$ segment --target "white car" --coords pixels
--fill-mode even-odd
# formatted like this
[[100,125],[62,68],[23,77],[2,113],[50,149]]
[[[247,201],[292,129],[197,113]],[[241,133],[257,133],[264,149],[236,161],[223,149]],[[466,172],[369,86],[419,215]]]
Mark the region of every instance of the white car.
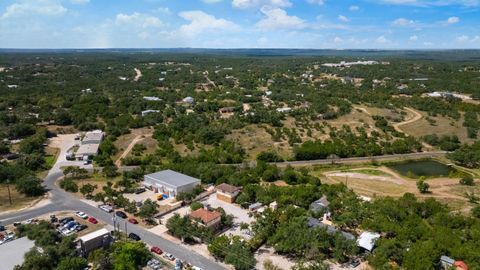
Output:
[[195,270],[203,270],[203,269],[199,267],[193,266],[192,269]]
[[76,216],[82,218],[82,219],[86,219],[88,218],[88,214],[87,216],[84,212],[79,211],[75,212],[75,214]]
[[99,208],[104,211],[109,213],[113,212],[113,208],[111,206],[107,205],[100,205]]
[[172,261],[176,259],[175,258],[172,254],[168,253],[166,253],[165,252],[164,257]]

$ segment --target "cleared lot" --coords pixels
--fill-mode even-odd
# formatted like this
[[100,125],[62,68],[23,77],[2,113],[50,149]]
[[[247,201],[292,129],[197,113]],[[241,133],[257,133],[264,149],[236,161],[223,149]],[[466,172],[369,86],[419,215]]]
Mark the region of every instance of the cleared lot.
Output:
[[251,224],[255,219],[249,216],[249,211],[242,208],[239,205],[227,203],[216,198],[216,194],[212,194],[205,200],[201,202],[205,205],[208,205],[213,208],[217,208],[220,207],[224,209],[226,213],[234,216],[234,221],[235,225],[231,228],[225,231],[223,234],[228,236],[233,235],[241,236],[245,239],[251,239],[251,234],[250,230],[241,230],[239,224],[242,223]]

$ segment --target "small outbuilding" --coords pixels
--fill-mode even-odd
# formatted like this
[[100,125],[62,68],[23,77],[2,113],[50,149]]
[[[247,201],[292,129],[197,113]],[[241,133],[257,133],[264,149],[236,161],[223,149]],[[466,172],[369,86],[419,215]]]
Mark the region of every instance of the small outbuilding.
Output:
[[176,197],[179,193],[192,191],[196,186],[200,185],[201,180],[181,173],[170,170],[165,170],[149,174],[144,176],[144,186],[152,190],[157,193],[162,193],[166,195],[171,198]]
[[239,194],[241,190],[241,188],[231,185],[224,183],[222,183],[216,187],[216,195],[217,199],[228,203],[233,203]]
[[377,233],[371,232],[363,232],[359,237],[357,241],[357,243],[358,247],[359,247],[369,252],[370,252],[374,249],[376,241],[379,239],[381,235]]
[[97,249],[107,247],[113,242],[113,239],[111,233],[107,229],[103,228],[83,236],[78,239],[78,246],[81,254],[86,257],[91,252]]

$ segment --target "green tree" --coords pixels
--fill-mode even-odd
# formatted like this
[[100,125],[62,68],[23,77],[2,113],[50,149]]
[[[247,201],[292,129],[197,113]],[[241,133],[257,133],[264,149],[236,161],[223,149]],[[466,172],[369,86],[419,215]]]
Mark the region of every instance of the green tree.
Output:
[[190,206],[191,211],[194,211],[200,209],[204,207],[202,203],[198,202],[194,201],[196,202],[193,202]]
[[139,216],[144,219],[149,220],[153,218],[158,212],[157,205],[158,204],[150,199],[147,199],[143,204],[138,213],[138,217]]
[[421,179],[416,182],[417,188],[419,191],[419,192],[423,194],[423,193],[427,193],[429,190],[430,185],[426,182],[425,181],[424,179]]
[[148,260],[152,256],[150,252],[146,247],[144,243],[140,242],[115,242],[112,247],[112,256],[113,268],[115,270],[136,270],[140,267],[145,265]]
[[97,249],[95,250],[89,254],[88,261],[92,263],[93,265],[93,269],[105,270],[109,270],[113,269],[112,261],[110,255],[110,253],[103,249]]
[[463,177],[459,180],[460,185],[461,184],[462,185],[473,186],[474,184],[474,179],[471,175],[467,175]]
[[38,178],[32,175],[29,175],[22,177],[16,181],[16,190],[21,193],[25,194],[25,195],[30,197],[39,196],[43,195],[45,193],[45,189],[42,185],[42,181]]
[[97,187],[97,185],[88,184],[84,184],[80,189],[80,192],[86,197],[91,197],[92,194]]
[[60,181],[59,186],[66,191],[74,193],[78,192],[79,189],[77,183],[71,179],[67,178]]
[[61,260],[56,269],[59,270],[84,270],[87,266],[87,262],[84,258],[78,257],[68,257]]

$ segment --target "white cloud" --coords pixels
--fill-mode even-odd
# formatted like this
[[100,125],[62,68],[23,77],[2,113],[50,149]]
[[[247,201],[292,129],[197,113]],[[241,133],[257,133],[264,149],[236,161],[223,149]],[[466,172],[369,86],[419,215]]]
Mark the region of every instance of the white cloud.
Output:
[[455,24],[459,22],[460,22],[460,18],[456,17],[449,17],[446,22],[448,24]]
[[353,5],[349,7],[349,10],[353,12],[360,10],[360,7],[355,5]]
[[221,2],[223,0],[200,0],[203,2],[207,4],[213,4]]
[[423,44],[425,47],[429,47],[433,46],[433,43],[428,41],[424,41],[426,42],[423,42]]
[[414,35],[409,37],[409,41],[414,42],[418,40],[418,36]]
[[238,30],[239,26],[232,22],[224,19],[218,19],[213,16],[206,13],[198,10],[192,11],[187,11],[179,13],[180,17],[190,22],[190,24],[182,25],[179,30],[180,33],[189,36],[194,36],[199,34],[207,30],[218,30],[222,31],[231,30]]
[[265,5],[273,7],[281,7],[283,8],[292,6],[292,3],[288,0],[232,0],[232,7],[240,9],[244,9],[261,6]]
[[376,43],[381,44],[385,44],[390,43],[390,40],[389,40],[383,35],[379,36],[375,41]]
[[480,0],[382,0],[381,2],[388,4],[401,5],[406,5],[422,7],[441,6],[452,6],[454,5],[470,7],[480,6]]
[[300,18],[296,16],[292,16],[288,15],[286,11],[280,8],[271,8],[265,6],[261,8],[261,12],[264,14],[264,18],[259,21],[256,25],[258,29],[265,30],[275,30],[279,29],[283,30],[292,29],[301,29],[306,27],[305,21]]
[[143,28],[155,27],[159,27],[163,26],[163,24],[161,20],[154,16],[149,15],[136,12],[135,12],[130,15],[121,13],[116,15],[115,23],[118,25],[124,25],[135,26]]
[[456,38],[455,41],[460,44],[470,44],[479,43],[480,39],[480,35],[479,37],[478,35],[471,38],[467,35],[461,35]]
[[311,4],[323,5],[325,2],[325,0],[307,0],[308,3]]
[[5,12],[1,16],[1,18],[9,18],[23,16],[39,15],[50,16],[60,16],[65,14],[68,10],[57,0],[23,0],[16,3],[7,6]]
[[172,13],[168,7],[160,7],[158,8],[153,10],[154,13],[160,13],[164,14],[169,15]]
[[348,22],[351,20],[345,16],[341,15],[339,15],[338,17],[338,21],[339,20],[343,22]]
[[392,25],[396,26],[400,26],[402,27],[414,25],[416,23],[412,20],[411,20],[404,18],[399,18],[395,20],[392,23]]
[[343,43],[343,39],[339,37],[335,37],[333,41],[333,42],[338,44],[339,43]]
[[71,0],[69,1],[73,4],[86,4],[90,2],[90,0]]

